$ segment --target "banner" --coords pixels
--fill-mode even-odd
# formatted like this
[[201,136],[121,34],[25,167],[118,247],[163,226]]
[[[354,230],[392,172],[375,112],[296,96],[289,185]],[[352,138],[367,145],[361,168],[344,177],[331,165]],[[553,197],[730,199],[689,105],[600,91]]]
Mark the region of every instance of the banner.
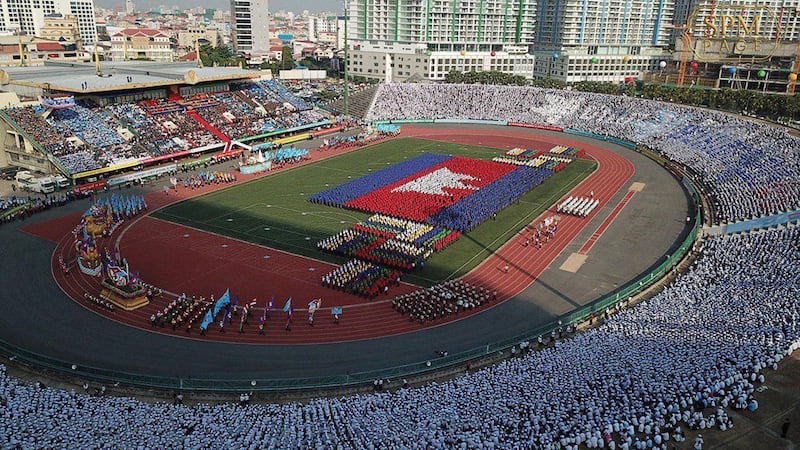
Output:
[[549,125],[533,124],[518,122],[508,122],[508,126],[528,128],[537,129],[560,132],[565,131],[561,127]]
[[201,330],[206,330],[208,327],[213,321],[213,317],[211,309],[209,309],[206,313],[203,320],[200,325]]
[[230,295],[229,290],[226,290],[224,294],[217,300],[214,306],[214,309],[213,316],[216,316],[219,312],[226,304],[230,303]]

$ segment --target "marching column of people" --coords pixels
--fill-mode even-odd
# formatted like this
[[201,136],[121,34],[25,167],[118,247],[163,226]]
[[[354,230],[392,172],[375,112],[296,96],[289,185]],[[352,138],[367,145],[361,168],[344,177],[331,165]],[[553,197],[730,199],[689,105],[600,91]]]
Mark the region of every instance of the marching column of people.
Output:
[[400,313],[408,316],[409,320],[422,324],[483,306],[483,305],[497,300],[497,291],[473,285],[462,280],[452,280],[428,288],[400,296],[396,296],[392,302],[392,307]]

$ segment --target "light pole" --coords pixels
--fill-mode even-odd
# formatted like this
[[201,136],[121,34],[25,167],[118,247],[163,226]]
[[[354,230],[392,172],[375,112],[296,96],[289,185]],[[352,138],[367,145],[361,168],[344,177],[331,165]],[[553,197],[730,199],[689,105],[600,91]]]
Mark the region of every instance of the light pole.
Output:
[[344,85],[345,83],[344,92],[344,112],[345,116],[349,116],[349,84],[348,65],[349,61],[348,54],[348,49],[349,45],[348,40],[348,4],[349,0],[344,0]]

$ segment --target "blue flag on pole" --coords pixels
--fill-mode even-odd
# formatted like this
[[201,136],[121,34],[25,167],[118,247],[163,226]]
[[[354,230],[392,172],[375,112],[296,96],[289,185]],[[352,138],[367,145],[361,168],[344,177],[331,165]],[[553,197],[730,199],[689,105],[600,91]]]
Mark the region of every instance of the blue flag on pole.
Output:
[[208,327],[213,321],[213,319],[212,310],[209,308],[200,326],[201,330],[206,330]]
[[216,302],[214,306],[214,311],[213,315],[216,316],[222,308],[224,306],[229,303],[230,303],[230,297],[229,290],[226,290],[226,291]]
[[293,298],[289,297],[284,306],[283,309],[284,312],[288,312],[289,311],[291,307],[291,303],[292,299]]

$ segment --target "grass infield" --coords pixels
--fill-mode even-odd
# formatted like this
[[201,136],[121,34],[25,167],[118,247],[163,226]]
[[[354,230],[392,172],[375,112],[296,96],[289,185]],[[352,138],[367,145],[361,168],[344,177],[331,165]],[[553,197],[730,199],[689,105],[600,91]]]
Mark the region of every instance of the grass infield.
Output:
[[[339,264],[346,262],[345,258],[317,250],[316,242],[332,235],[371,215],[365,213],[310,203],[306,200],[308,196],[424,153],[440,153],[487,159],[503,154],[499,149],[409,138],[403,138],[381,143],[341,155],[274,174],[171,205],[154,213],[154,217],[301,255]],[[577,160],[521,197],[519,202],[499,211],[496,220],[488,220],[427,261],[424,268],[405,275],[403,281],[426,286],[467,273],[596,169],[596,163],[588,160]]]

